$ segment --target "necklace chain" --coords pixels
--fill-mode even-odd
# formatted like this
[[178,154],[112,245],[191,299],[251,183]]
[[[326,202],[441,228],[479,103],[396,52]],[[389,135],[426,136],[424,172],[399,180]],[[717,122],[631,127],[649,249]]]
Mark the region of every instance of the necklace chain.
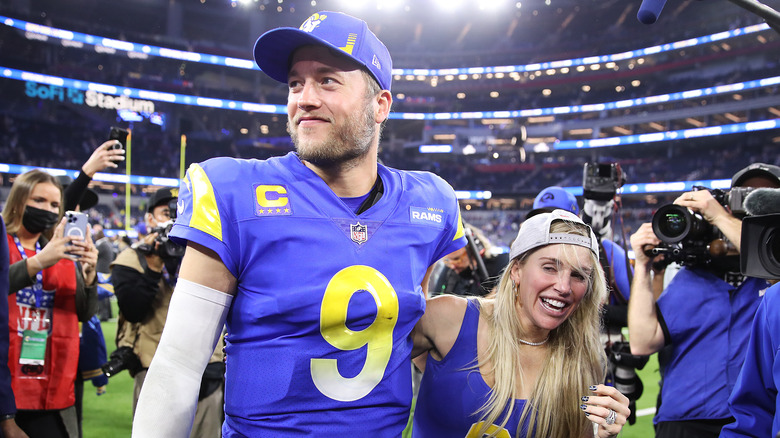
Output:
[[544,344],[549,340],[549,336],[543,340],[539,342],[532,342],[519,338],[517,338],[519,342],[526,345],[533,346],[539,346]]

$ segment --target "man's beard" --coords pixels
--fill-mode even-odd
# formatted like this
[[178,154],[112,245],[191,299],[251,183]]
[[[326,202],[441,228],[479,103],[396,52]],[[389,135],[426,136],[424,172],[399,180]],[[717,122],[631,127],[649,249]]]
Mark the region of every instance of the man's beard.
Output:
[[323,141],[301,140],[297,130],[292,128],[293,122],[288,120],[288,131],[296,148],[299,158],[322,168],[332,168],[344,165],[365,156],[369,152],[377,128],[374,119],[373,111],[370,105],[366,105],[365,110],[362,114],[356,114],[352,116],[339,126],[333,123],[332,118],[327,119],[332,124],[333,131]]

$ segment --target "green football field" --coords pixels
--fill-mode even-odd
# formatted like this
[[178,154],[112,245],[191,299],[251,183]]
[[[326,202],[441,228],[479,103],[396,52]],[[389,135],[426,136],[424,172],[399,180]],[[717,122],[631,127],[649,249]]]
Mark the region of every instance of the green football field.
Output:
[[[90,382],[85,382],[83,416],[83,438],[126,438],[130,436],[132,415],[132,398],[133,382],[128,373],[124,371],[109,379],[106,393],[100,396],[96,395],[95,389]],[[658,383],[659,377],[656,357],[654,354],[645,367],[638,372],[643,381],[644,389],[643,395],[637,402],[637,409],[639,415],[635,424],[625,426],[620,436],[624,438],[645,438],[653,436],[652,423],[652,410],[655,405],[658,389]],[[109,352],[113,351],[116,328],[116,323],[111,321],[101,323]],[[410,436],[408,428],[404,436]]]

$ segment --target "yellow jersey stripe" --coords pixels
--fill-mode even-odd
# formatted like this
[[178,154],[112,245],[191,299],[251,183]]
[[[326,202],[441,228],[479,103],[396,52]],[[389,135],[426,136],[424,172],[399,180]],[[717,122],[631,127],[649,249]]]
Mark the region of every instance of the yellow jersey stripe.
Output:
[[453,241],[457,240],[465,236],[465,233],[463,225],[463,221],[462,221],[460,209],[458,209],[458,215],[457,224],[458,224],[455,236],[454,235]]
[[189,183],[192,194],[192,215],[189,226],[209,234],[222,241],[222,229],[220,216],[213,187],[206,174],[200,165],[196,164],[192,164],[185,179],[185,184]]

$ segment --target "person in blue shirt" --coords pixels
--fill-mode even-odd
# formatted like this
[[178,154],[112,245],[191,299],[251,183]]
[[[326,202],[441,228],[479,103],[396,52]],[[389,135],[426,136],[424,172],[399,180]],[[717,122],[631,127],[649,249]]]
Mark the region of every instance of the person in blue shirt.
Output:
[[430,173],[401,171],[378,164],[377,154],[381,129],[391,110],[392,63],[388,50],[363,21],[339,12],[318,12],[297,28],[278,28],[259,37],[254,52],[256,62],[265,73],[288,86],[288,128],[297,152],[262,161],[218,158],[190,166],[179,191],[178,218],[169,236],[187,245],[160,343],[149,368],[134,418],[133,437],[187,437],[203,371],[226,321],[225,421],[221,432],[225,438],[250,436],[399,437],[408,421],[412,398],[411,369],[411,331],[425,309],[425,291],[432,264],[466,244],[455,192],[444,180]]
[[[650,223],[644,223],[630,238],[636,261],[628,314],[629,341],[632,354],[651,354],[669,346],[661,363],[661,376],[663,380],[660,396],[660,405],[654,419],[657,437],[666,438],[689,437],[717,437],[725,425],[733,421],[727,402],[744,360],[752,321],[768,283],[764,280],[739,274],[739,259],[736,254],[713,260],[709,263],[688,265],[680,269],[656,301],[652,289],[652,266],[654,258],[644,251],[661,244]],[[738,252],[741,239],[741,219],[724,208],[707,189],[682,193],[673,203],[698,213],[708,222],[719,230]],[[780,187],[780,167],[757,163],[741,170],[732,177],[732,187]]]
[[413,420],[413,437],[591,437],[597,424],[598,437],[618,436],[630,413],[628,399],[615,388],[599,384],[604,378],[606,359],[600,337],[599,312],[607,294],[603,271],[598,261],[598,243],[592,230],[572,213],[560,209],[534,216],[523,223],[511,247],[509,264],[502,275],[494,297],[475,299],[446,295],[432,298],[414,333],[415,355],[428,353]]
[[780,431],[780,416],[778,416],[780,400],[777,396],[780,379],[780,314],[777,310],[780,306],[780,284],[776,284],[767,290],[754,318],[750,337],[744,362],[729,399],[729,409],[735,421],[727,425],[721,430],[720,438],[740,437],[775,437]]

